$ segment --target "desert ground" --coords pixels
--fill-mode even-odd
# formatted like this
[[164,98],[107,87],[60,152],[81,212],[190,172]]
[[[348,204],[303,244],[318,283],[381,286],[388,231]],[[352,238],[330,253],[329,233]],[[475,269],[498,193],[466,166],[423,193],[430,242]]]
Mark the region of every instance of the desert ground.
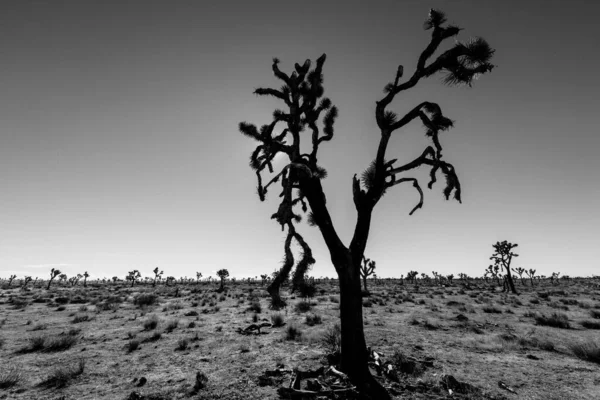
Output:
[[[292,396],[282,388],[288,388],[297,371],[313,371],[334,365],[338,340],[339,293],[336,280],[318,280],[316,296],[306,300],[285,292],[288,307],[279,311],[271,311],[265,287],[261,282],[226,282],[225,291],[218,294],[215,282],[160,285],[88,282],[87,287],[56,283],[47,291],[44,283],[22,289],[16,281],[9,287],[4,281],[0,295],[0,399],[277,399]],[[572,279],[561,283],[516,281],[519,295],[505,294],[494,281],[456,280],[449,284],[369,279],[369,295],[363,298],[365,328],[368,345],[389,372],[378,377],[396,399],[600,399],[600,282],[596,279]],[[338,390],[327,395],[296,394],[294,398],[353,398],[350,391],[344,391],[344,378],[330,372],[326,381],[310,378],[308,383]],[[260,331],[247,328],[253,324],[263,326]]]

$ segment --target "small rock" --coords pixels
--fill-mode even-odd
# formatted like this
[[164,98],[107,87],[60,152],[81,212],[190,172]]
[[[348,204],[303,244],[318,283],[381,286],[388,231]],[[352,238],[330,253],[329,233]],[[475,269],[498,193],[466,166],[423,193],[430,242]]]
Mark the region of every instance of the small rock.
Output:
[[147,378],[143,377],[141,377],[138,382],[137,387],[140,387],[146,384],[147,380]]

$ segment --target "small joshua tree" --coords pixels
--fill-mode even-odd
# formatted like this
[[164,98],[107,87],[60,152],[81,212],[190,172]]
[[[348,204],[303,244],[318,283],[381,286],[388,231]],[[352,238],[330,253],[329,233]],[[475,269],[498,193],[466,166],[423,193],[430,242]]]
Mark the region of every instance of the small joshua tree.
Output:
[[87,279],[89,276],[88,272],[86,270],[83,275],[84,280],[83,282],[83,286],[86,287],[87,287]]
[[494,249],[494,253],[489,259],[494,261],[494,265],[499,267],[506,271],[506,279],[509,287],[512,293],[517,294],[512,278],[511,271],[511,267],[510,267],[513,257],[518,257],[518,254],[514,253],[512,250],[518,246],[518,244],[513,244],[507,241],[498,242],[493,245]]
[[173,276],[168,276],[166,279],[166,286],[170,286],[171,283],[175,282],[176,278]]
[[202,273],[198,272],[196,272],[197,279],[197,283],[199,283],[201,278],[202,278]]
[[228,276],[229,278],[229,273],[227,269],[219,269],[216,274],[220,279],[220,286],[218,290],[218,292],[222,292],[224,289],[224,283],[227,278]]
[[267,282],[269,278],[270,277],[266,274],[262,274],[260,275],[261,279],[261,286],[264,286],[265,282]]
[[113,276],[112,279],[113,283],[116,284],[119,278],[117,276]]
[[512,268],[512,271],[519,275],[520,280],[523,286],[525,285],[524,282],[523,275],[526,271],[524,268],[520,267],[516,268]]
[[22,289],[25,289],[27,285],[31,280],[32,282],[32,277],[30,276],[25,276],[24,280],[23,281]]
[[60,274],[58,278],[59,278],[59,282],[60,282],[64,285],[66,285],[68,278],[66,274],[62,273],[63,274]]
[[365,258],[363,254],[363,262],[360,269],[360,274],[363,281],[364,290],[367,294],[368,292],[367,283],[367,279],[368,277],[373,275],[376,268],[376,262],[366,258]]
[[[316,60],[316,67],[311,71],[311,60],[294,65],[294,71],[289,75],[279,69],[279,60],[275,58],[272,65],[273,74],[285,84],[279,89],[257,88],[254,93],[261,96],[272,96],[284,102],[286,110],[274,110],[272,123],[259,127],[242,121],[238,126],[242,134],[257,141],[258,145],[250,156],[250,165],[257,175],[258,184],[257,193],[262,202],[268,190],[277,184],[281,186],[280,203],[277,211],[271,216],[286,232],[283,265],[267,289],[274,304],[281,302],[280,287],[295,267],[292,278],[292,291],[302,283],[308,270],[315,262],[311,249],[295,227],[302,219],[297,207],[306,214],[309,225],[317,227],[322,235],[339,278],[340,295],[341,345],[341,368],[361,391],[376,399],[389,399],[389,395],[371,375],[368,366],[369,355],[364,335],[360,269],[367,243],[374,209],[384,194],[397,185],[410,184],[418,193],[419,201],[410,214],[423,207],[423,192],[417,178],[405,175],[421,167],[430,167],[428,189],[432,188],[439,172],[445,179],[444,198],[461,201],[461,187],[454,166],[442,158],[441,133],[453,127],[453,121],[443,114],[440,105],[427,101],[421,102],[401,118],[388,108],[398,95],[414,87],[423,79],[441,72],[445,73],[444,82],[449,85],[471,85],[474,79],[493,70],[490,61],[494,52],[484,39],[476,38],[463,43],[455,41],[452,47],[431,60],[442,43],[458,34],[462,28],[447,24],[444,13],[431,9],[423,27],[432,31],[430,42],[419,56],[412,76],[402,81],[404,66],[398,66],[393,81],[385,86],[383,98],[376,102],[375,117],[380,133],[376,156],[360,178],[355,175],[352,184],[353,199],[357,214],[353,237],[348,245],[343,243],[333,224],[321,181],[328,175],[318,161],[318,150],[333,139],[338,110],[328,98],[322,98],[324,92],[322,71],[326,58],[325,53]],[[397,164],[397,159],[388,159],[386,153],[393,134],[415,120],[422,122],[431,144],[417,158],[402,165]],[[288,159],[281,171],[275,173],[273,163],[278,154]],[[301,257],[296,265],[291,248],[293,241],[301,248]],[[262,173],[276,174],[264,184]],[[275,130],[279,122],[287,126],[280,132]],[[308,146],[301,146],[301,140],[308,140]]]
[[416,283],[416,279],[418,276],[418,272],[416,271],[411,271],[407,273],[406,279],[407,281],[411,281],[413,284]]
[[52,282],[57,276],[61,275],[61,271],[57,269],[52,268],[49,281],[48,280],[47,290],[49,290]]
[[485,278],[487,283],[487,277],[489,276],[497,281],[498,285],[500,284],[500,280],[501,276],[500,271],[500,266],[498,265],[489,265],[485,272],[484,276],[484,280]]
[[12,276],[11,274],[8,280],[8,287],[10,287],[12,283],[17,276],[13,274]]
[[133,287],[136,281],[140,278],[141,278],[141,273],[136,269],[137,270],[129,271],[127,276],[126,279],[127,281],[131,281],[131,287]]
[[164,272],[163,271],[159,271],[159,268],[157,267],[153,270],[154,276],[155,274],[152,286],[155,287],[158,279],[159,280],[160,279]]

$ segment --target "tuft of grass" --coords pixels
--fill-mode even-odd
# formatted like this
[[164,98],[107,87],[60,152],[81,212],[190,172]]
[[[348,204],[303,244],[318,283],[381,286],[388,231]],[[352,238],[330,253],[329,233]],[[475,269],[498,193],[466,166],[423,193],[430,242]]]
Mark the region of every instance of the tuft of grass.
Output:
[[80,315],[76,315],[72,321],[72,323],[77,323],[86,322],[90,320],[91,319],[89,315],[85,314],[78,314]]
[[177,328],[179,324],[179,320],[175,319],[171,319],[173,320],[168,321],[166,326],[165,329],[166,332],[169,333],[176,329]]
[[85,368],[85,361],[82,357],[75,366],[69,365],[62,365],[58,366],[47,376],[45,380],[40,383],[40,386],[43,386],[47,388],[61,388],[65,387],[74,379],[83,373]]
[[321,341],[323,345],[329,353],[338,354],[341,352],[341,328],[339,324],[335,324],[327,329],[323,334]]
[[584,343],[570,345],[569,347],[575,356],[583,360],[600,364],[600,346],[594,342],[589,341]]
[[182,351],[188,349],[189,345],[189,343],[188,339],[182,338],[177,341],[177,345],[176,349]]
[[486,313],[502,313],[502,310],[497,307],[493,306],[484,306],[482,310]]
[[70,335],[50,336],[46,335],[40,336],[36,336],[29,338],[29,342],[27,346],[19,350],[20,353],[41,352],[55,352],[67,350],[77,343],[78,337],[74,335]]
[[271,321],[273,325],[273,327],[282,327],[285,323],[283,314],[279,313],[276,313],[271,315]]
[[23,375],[22,370],[17,366],[12,366],[4,370],[0,370],[0,389],[8,389],[19,384],[22,379]]
[[564,329],[570,329],[570,324],[567,315],[557,313],[553,313],[548,317],[541,315],[536,316],[535,319],[537,325],[554,327]]

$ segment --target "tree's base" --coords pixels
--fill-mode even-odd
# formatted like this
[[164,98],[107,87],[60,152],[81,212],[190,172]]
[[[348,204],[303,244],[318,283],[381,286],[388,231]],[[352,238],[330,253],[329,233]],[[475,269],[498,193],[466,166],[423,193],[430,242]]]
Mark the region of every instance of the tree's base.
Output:
[[362,399],[367,400],[391,400],[391,397],[387,390],[386,390],[370,373],[363,377],[357,378],[351,378],[351,382],[356,386],[360,394]]

